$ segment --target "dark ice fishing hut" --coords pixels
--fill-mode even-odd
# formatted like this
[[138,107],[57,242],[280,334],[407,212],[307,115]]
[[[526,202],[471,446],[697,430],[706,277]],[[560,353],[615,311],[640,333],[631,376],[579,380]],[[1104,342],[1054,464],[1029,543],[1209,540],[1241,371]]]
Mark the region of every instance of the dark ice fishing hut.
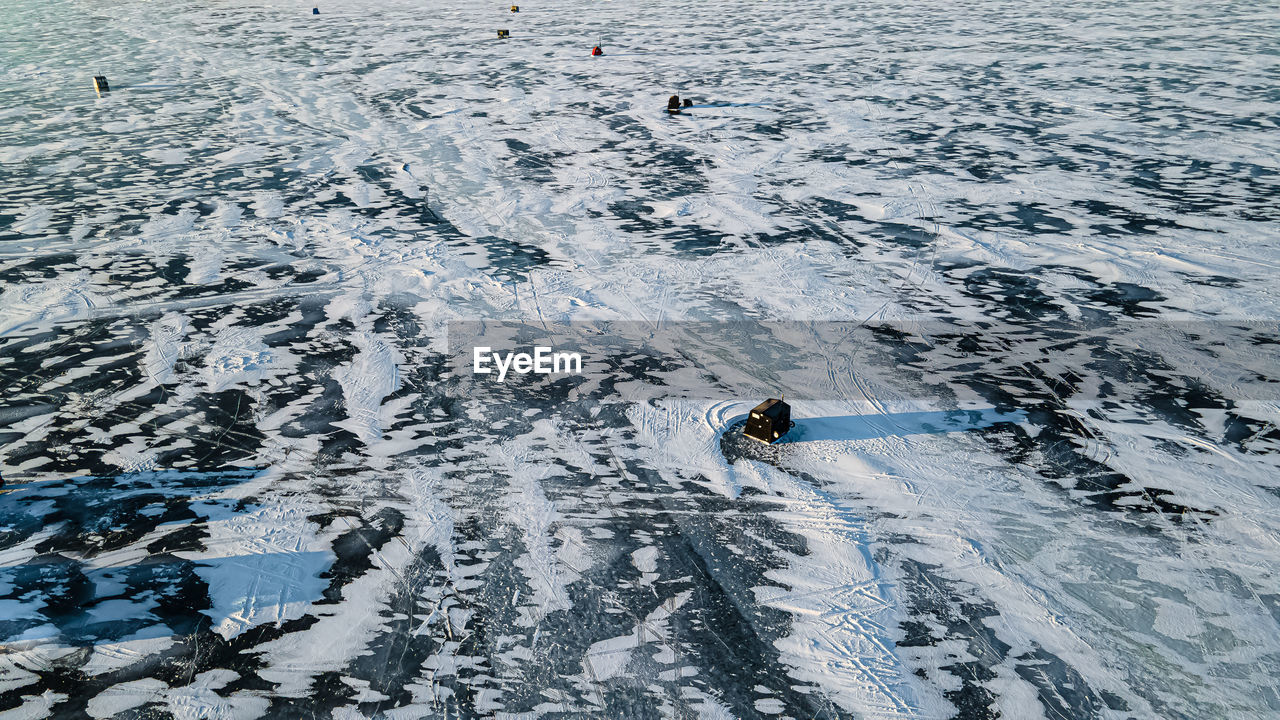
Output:
[[786,434],[794,425],[790,419],[790,406],[781,399],[770,398],[757,406],[751,411],[744,429],[743,434],[754,439],[770,444],[777,441],[781,436]]

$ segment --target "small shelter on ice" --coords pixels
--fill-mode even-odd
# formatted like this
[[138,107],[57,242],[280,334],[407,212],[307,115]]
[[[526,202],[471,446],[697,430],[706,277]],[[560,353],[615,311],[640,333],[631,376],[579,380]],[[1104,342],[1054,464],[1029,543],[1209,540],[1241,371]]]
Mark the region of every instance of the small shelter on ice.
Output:
[[790,406],[781,399],[770,398],[753,409],[749,416],[743,432],[748,437],[770,444],[776,441],[795,425],[790,421]]

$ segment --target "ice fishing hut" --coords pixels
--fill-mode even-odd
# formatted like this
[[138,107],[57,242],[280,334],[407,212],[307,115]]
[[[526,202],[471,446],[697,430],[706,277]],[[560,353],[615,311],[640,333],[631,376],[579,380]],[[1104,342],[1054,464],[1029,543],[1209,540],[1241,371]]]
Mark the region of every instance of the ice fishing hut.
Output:
[[775,442],[795,425],[790,421],[790,406],[781,399],[770,398],[757,406],[751,411],[743,431],[744,435],[768,444]]

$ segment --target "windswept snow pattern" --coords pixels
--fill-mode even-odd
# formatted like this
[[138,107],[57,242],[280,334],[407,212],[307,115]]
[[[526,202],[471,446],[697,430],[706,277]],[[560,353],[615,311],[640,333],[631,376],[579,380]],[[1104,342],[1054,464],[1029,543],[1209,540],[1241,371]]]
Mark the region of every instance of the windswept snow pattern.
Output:
[[[349,0],[340,3],[250,2],[15,0],[5,3],[0,88],[0,713],[6,717],[1188,718],[1280,717],[1280,90],[1280,15],[1267,3],[917,3],[530,0],[516,13],[486,3]],[[637,330],[660,349],[611,357],[604,373],[499,384],[452,363],[449,327],[474,321]],[[751,405],[780,390],[793,402],[794,433],[775,447],[744,440],[738,431]],[[669,117],[665,99],[677,90],[695,106]],[[96,96],[93,75],[108,75],[112,91]]]

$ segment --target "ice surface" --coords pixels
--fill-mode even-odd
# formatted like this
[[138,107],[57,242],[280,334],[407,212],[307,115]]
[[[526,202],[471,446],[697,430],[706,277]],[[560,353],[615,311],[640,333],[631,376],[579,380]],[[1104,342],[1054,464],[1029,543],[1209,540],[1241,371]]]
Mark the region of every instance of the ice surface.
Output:
[[[558,717],[1238,718],[1280,714],[1280,442],[1276,47],[1280,18],[1266,5],[816,3],[545,2],[509,14],[503,6],[358,0],[320,9],[281,2],[83,4],[18,0],[6,4],[0,102],[0,712],[22,717]],[[462,321],[514,321],[552,336],[560,327],[641,341],[577,378],[495,385],[467,376],[447,357]],[[752,405],[785,391],[797,426],[776,447],[744,442],[737,429]],[[673,91],[696,104],[679,117],[662,110]],[[107,74],[113,91],[94,94],[91,75]]]
[[204,557],[199,559],[196,572],[211,589],[213,607],[209,612],[215,632],[228,639],[251,627],[267,622],[279,623],[301,616],[312,601],[319,600],[326,583],[317,577],[331,564],[331,556],[322,552],[286,554],[262,554],[214,558]]

